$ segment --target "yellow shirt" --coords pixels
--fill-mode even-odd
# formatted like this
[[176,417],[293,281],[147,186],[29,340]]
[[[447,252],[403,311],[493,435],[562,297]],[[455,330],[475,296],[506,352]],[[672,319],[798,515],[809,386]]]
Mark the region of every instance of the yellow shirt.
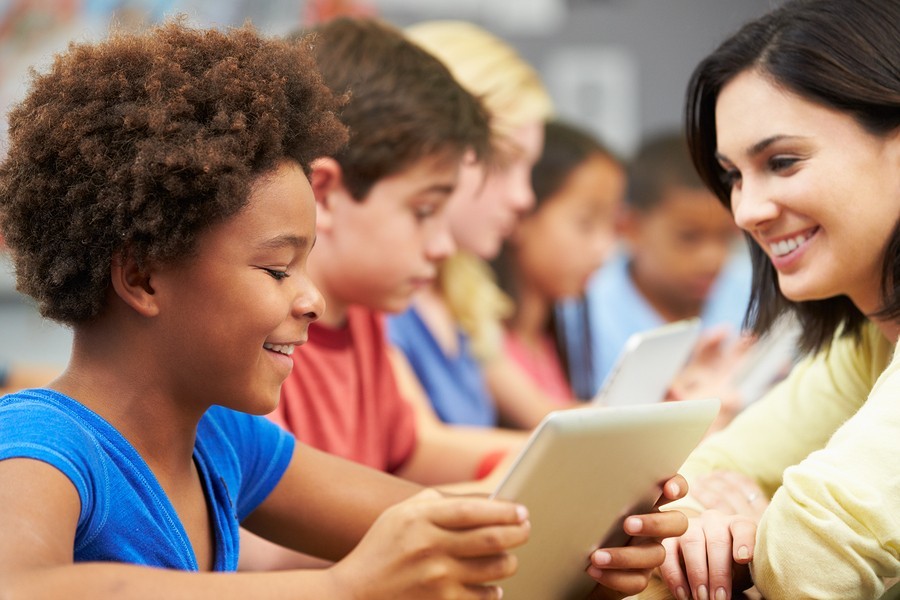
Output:
[[689,480],[701,473],[724,469],[739,471],[753,477],[772,500],[760,523],[752,568],[755,584],[767,600],[813,598],[858,599],[879,597],[884,589],[884,579],[900,577],[900,354],[873,324],[866,325],[862,341],[857,345],[852,338],[836,339],[829,350],[800,362],[783,382],[745,411],[725,430],[710,437],[693,453],[681,471]]

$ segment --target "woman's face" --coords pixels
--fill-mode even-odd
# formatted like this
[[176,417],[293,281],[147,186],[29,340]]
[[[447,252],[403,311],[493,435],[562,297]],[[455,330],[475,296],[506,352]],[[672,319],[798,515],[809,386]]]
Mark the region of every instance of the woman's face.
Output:
[[543,123],[537,122],[518,128],[509,138],[511,151],[501,165],[488,169],[468,157],[461,167],[459,182],[447,208],[450,227],[459,249],[468,251],[488,260],[497,256],[504,239],[511,234],[519,217],[534,206],[534,194],[531,184],[531,170],[540,155],[543,144]]
[[882,266],[885,248],[900,216],[900,131],[881,138],[868,133],[850,116],[804,99],[776,85],[756,71],[744,71],[723,88],[716,104],[717,155],[732,185],[731,205],[736,221],[765,250],[777,272],[781,292],[794,302],[846,295],[866,314],[880,308]]

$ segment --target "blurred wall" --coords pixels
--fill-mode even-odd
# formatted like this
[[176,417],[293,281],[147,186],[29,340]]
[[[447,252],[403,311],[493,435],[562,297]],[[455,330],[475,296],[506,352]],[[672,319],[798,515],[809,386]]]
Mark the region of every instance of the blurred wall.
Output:
[[[680,126],[684,86],[695,64],[739,24],[768,10],[779,0],[369,0],[366,5],[400,27],[426,19],[451,18],[472,20],[510,41],[540,72],[556,102],[559,115],[590,128],[627,159],[644,136],[662,129]],[[317,5],[340,3],[333,0],[245,0],[0,0],[0,157],[5,153],[5,115],[9,104],[25,93],[28,66],[47,64],[52,53],[64,49],[70,39],[84,40],[101,37],[112,20],[127,25],[155,20],[175,12],[185,13],[193,23],[216,26],[241,24],[249,17],[261,30],[278,35],[298,27]],[[0,251],[0,361],[65,363],[72,334],[66,329],[40,319],[30,302],[15,291],[10,264]]]

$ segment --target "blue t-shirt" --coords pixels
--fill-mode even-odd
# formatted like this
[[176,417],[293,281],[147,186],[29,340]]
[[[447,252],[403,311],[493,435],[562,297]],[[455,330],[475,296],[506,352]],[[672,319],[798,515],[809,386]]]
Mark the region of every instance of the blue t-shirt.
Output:
[[454,356],[447,356],[414,308],[410,308],[402,314],[388,316],[388,335],[391,342],[403,352],[427,394],[439,418],[446,423],[477,426],[494,426],[497,421],[496,407],[486,385],[480,365],[471,353],[468,337],[461,331],[457,330],[459,352]]
[[[76,488],[82,504],[74,544],[74,560],[121,562],[190,571],[199,570],[192,547],[176,512],[153,473],[132,445],[103,418],[68,396],[46,389],[26,390],[0,398],[0,459],[30,457],[47,463],[64,473]],[[239,546],[239,523],[267,497],[283,475],[292,457],[294,438],[265,419],[220,407],[211,407],[199,422],[193,456],[202,480],[215,536],[215,571],[236,571]]]
[[[593,379],[594,390],[599,389],[631,334],[664,325],[665,321],[643,296],[633,283],[628,270],[629,256],[621,251],[610,259],[594,276],[589,283],[586,298],[590,326]],[[727,324],[736,332],[740,331],[749,300],[751,288],[751,268],[748,256],[740,253],[727,262],[711,290],[700,316],[704,328]],[[569,352],[578,354],[584,334],[578,330],[579,324],[574,323],[572,304],[562,307]]]

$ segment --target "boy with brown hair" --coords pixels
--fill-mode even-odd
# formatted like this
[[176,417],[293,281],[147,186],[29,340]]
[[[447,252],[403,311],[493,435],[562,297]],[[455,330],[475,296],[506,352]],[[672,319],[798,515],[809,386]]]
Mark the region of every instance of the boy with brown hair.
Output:
[[[309,327],[309,343],[293,356],[296,372],[286,381],[278,408],[269,416],[307,443],[425,484],[469,481],[492,466],[500,453],[520,448],[526,434],[487,429],[450,427],[416,413],[407,400],[422,391],[413,384],[414,376],[398,382],[391,371],[391,351],[385,334],[382,311],[399,312],[407,307],[413,294],[434,282],[438,264],[455,250],[444,208],[456,184],[461,160],[471,148],[484,160],[490,143],[488,119],[478,102],[461,87],[439,61],[404,38],[401,32],[376,20],[340,18],[323,25],[301,43],[310,43],[323,78],[334,93],[349,98],[340,115],[351,134],[347,148],[312,164],[311,183],[318,203],[317,248],[309,263],[310,273],[329,305],[321,321]],[[633,594],[645,586],[649,570],[662,561],[657,538],[673,535],[683,527],[681,517],[670,513],[634,517],[643,527],[634,546],[596,553],[595,574],[602,569],[603,586]],[[250,568],[271,568],[271,561],[265,557]],[[673,487],[666,485],[667,494],[671,499]]]

